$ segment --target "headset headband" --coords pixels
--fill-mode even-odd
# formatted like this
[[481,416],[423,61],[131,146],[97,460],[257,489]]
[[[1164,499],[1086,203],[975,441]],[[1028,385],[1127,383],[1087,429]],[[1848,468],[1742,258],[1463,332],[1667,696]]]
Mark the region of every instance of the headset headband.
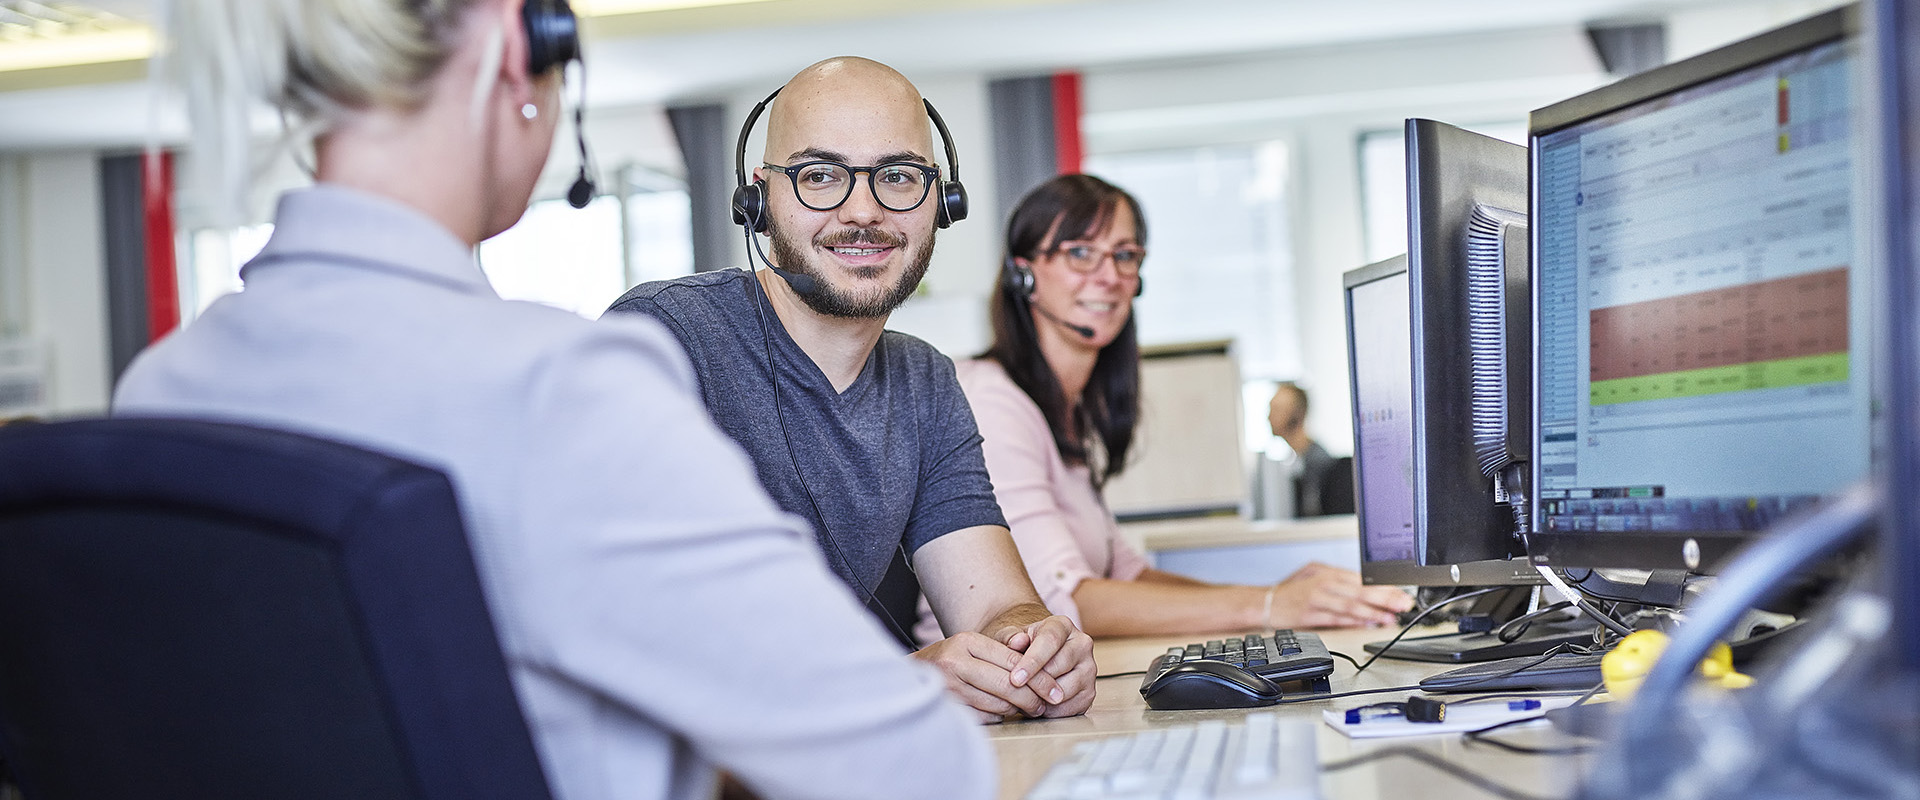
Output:
[[[781,90],[776,89],[754,107],[742,126],[737,140],[735,161],[736,185],[732,206],[734,222],[761,233],[766,227],[766,197],[761,188],[748,181],[745,164],[748,141],[754,125]],[[941,140],[950,176],[938,181],[935,194],[937,209],[936,224],[943,229],[967,216],[967,200],[960,174],[957,150],[946,124],[931,102],[923,99],[923,106]]]

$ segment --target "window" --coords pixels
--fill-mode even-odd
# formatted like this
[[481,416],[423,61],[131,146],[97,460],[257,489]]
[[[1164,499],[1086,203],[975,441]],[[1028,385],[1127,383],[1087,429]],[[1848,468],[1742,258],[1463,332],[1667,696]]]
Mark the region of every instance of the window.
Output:
[[1292,268],[1292,243],[1287,221],[1287,148],[1281,142],[1174,149],[1100,155],[1088,159],[1086,169],[1129,191],[1140,201],[1147,224],[1150,255],[1142,272],[1147,289],[1135,303],[1139,334],[1144,345],[1232,338],[1243,376],[1271,378],[1294,377],[1301,369]]
[[1275,380],[1297,377],[1302,369],[1295,299],[1291,234],[1288,224],[1288,150],[1282,141],[1255,144],[1173,149],[1101,155],[1087,159],[1086,169],[1131,192],[1140,201],[1147,222],[1149,257],[1141,272],[1147,289],[1136,302],[1136,317],[1142,345],[1232,339],[1244,383],[1242,403],[1246,441],[1249,451],[1264,450],[1268,441],[1267,404]]
[[690,198],[681,180],[641,166],[629,166],[616,172],[616,193],[599,196],[584,209],[574,209],[563,200],[536,201],[517,225],[480,245],[480,264],[501,297],[545,303],[594,319],[633,284],[688,275],[693,271]]
[[598,317],[627,287],[622,247],[621,201],[618,197],[603,194],[581,209],[573,209],[564,199],[535,202],[516,225],[479,245],[479,264],[496,291],[502,298],[538,302],[567,310],[590,319]]
[[[627,192],[599,196],[584,209],[573,209],[563,200],[535,201],[515,226],[480,245],[478,258],[483,271],[501,298],[545,303],[591,319],[596,318],[625,290],[637,283],[681,276],[692,273],[691,212],[687,193],[678,179],[633,166],[620,172],[618,182]],[[238,270],[258,253],[274,230],[271,223],[232,229],[199,229],[184,236],[181,293],[184,322],[192,319],[220,296],[242,290]]]
[[[1365,257],[1369,264],[1407,252],[1407,227],[1405,142],[1403,129],[1369,131],[1362,134],[1359,140]],[[1464,126],[1470,131],[1525,146],[1527,139],[1527,125],[1523,121]]]
[[694,272],[690,197],[683,186],[654,189],[637,189],[627,195],[628,252],[627,283],[634,284],[683,276]]
[[183,325],[196,317],[219,297],[242,289],[238,270],[261,250],[273,231],[273,225],[269,223],[229,229],[199,229],[185,236],[184,257],[179,261],[187,266],[180,276],[179,287]]

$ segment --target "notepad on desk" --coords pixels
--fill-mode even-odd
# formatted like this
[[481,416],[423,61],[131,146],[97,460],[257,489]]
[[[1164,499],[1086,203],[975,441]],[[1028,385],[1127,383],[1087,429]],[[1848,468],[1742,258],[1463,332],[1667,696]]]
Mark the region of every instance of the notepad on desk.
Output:
[[[1448,704],[1443,720],[1435,722],[1413,722],[1398,714],[1371,712],[1369,705],[1350,709],[1328,709],[1322,713],[1327,724],[1351,738],[1386,738],[1467,732],[1518,719],[1541,716],[1548,710],[1572,705],[1576,697],[1542,697],[1534,698]],[[1363,711],[1356,717],[1348,712],[1356,710]]]

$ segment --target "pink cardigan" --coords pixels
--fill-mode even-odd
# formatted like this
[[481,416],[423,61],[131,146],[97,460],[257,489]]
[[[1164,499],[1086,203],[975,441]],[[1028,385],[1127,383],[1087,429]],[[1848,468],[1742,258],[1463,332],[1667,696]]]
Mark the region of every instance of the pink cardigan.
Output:
[[[1091,484],[1088,467],[1064,464],[1040,409],[1007,375],[996,361],[980,359],[956,363],[958,377],[983,437],[985,459],[999,505],[1007,519],[1029,575],[1042,600],[1053,613],[1069,617],[1078,626],[1082,620],[1072,594],[1081,581],[1093,576],[1132,581],[1149,566],[1146,558],[1121,537],[1116,522]],[[924,602],[916,636],[926,643],[939,638],[939,629]]]

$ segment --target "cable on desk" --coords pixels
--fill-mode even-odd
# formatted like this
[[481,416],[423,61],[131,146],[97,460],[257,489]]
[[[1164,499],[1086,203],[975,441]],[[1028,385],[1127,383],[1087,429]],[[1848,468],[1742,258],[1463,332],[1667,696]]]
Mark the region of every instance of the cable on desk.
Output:
[[1096,680],[1112,678],[1135,676],[1144,676],[1147,671],[1145,670],[1119,672],[1106,674],[1096,675]]
[[1505,721],[1463,733],[1463,737],[1466,742],[1490,745],[1511,752],[1524,755],[1573,755],[1587,752],[1592,748],[1587,745],[1572,745],[1561,747],[1534,747],[1514,744],[1486,737],[1492,732],[1507,727],[1546,719],[1546,715],[1534,715]]
[[[1575,745],[1563,747],[1535,747],[1519,745],[1488,738],[1487,734],[1505,727],[1547,718],[1543,715],[1510,720],[1486,727],[1465,732],[1462,737],[1469,743],[1478,743],[1490,745],[1512,752],[1525,755],[1570,755],[1588,752],[1591,748],[1585,745]],[[1603,682],[1584,692],[1566,708],[1573,708],[1584,704],[1606,687]],[[1484,699],[1498,695],[1487,695],[1477,699]]]
[[1583,597],[1576,596],[1573,600],[1576,606],[1615,633],[1623,637],[1634,633],[1633,629],[1628,627],[1608,614],[1603,612]]
[[1342,652],[1329,650],[1329,655],[1346,660],[1349,663],[1354,665],[1357,671],[1361,668],[1359,662],[1353,657]]
[[1575,707],[1583,705],[1600,692],[1606,690],[1606,683],[1602,681],[1582,694],[1571,704],[1567,707]]
[[1322,764],[1320,768],[1323,773],[1340,771],[1374,761],[1392,757],[1403,757],[1420,762],[1452,776],[1489,794],[1508,800],[1560,800],[1545,796],[1526,793],[1498,783],[1480,774],[1454,764],[1430,752],[1406,746],[1394,746],[1376,750],[1346,759]]
[[1391,639],[1364,663],[1357,665],[1357,671],[1363,672],[1375,661],[1385,654],[1409,632],[1428,616],[1438,609],[1460,601],[1507,589],[1508,587],[1498,586],[1464,593],[1437,602],[1420,611]]
[[1533,622],[1541,617],[1562,611],[1572,606],[1571,602],[1562,600],[1519,616],[1499,626],[1493,633],[1502,643],[1510,643],[1519,639],[1530,627]]
[[1382,693],[1419,691],[1421,687],[1417,685],[1411,685],[1355,690],[1325,694],[1312,694],[1279,699],[1276,704],[1282,705],[1322,701],[1347,697]]

